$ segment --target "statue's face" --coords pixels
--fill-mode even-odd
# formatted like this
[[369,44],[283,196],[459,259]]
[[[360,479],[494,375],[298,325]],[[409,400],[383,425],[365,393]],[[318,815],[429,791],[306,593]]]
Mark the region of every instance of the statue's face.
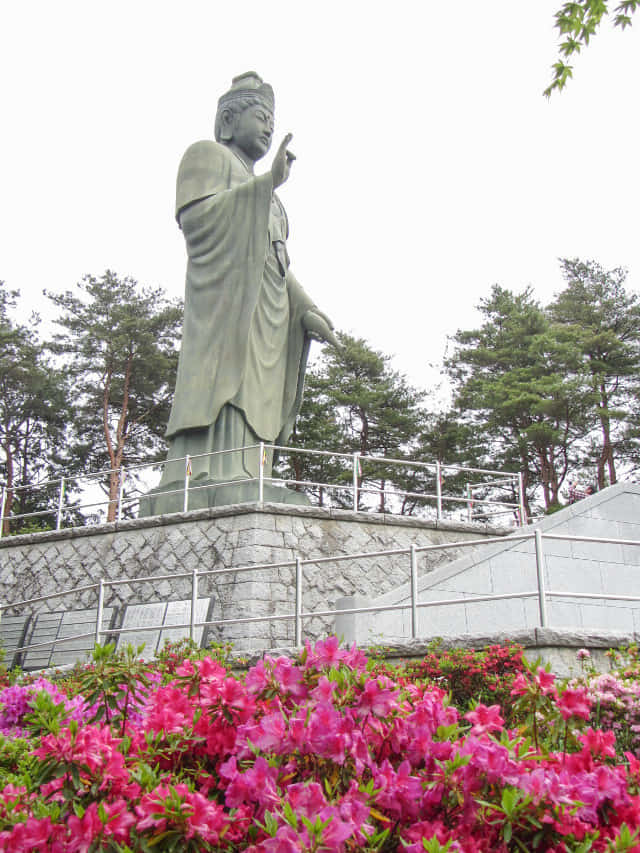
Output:
[[268,151],[270,147],[274,130],[273,115],[269,109],[261,105],[254,105],[247,108],[235,116],[232,142],[248,156],[254,162],[263,157]]

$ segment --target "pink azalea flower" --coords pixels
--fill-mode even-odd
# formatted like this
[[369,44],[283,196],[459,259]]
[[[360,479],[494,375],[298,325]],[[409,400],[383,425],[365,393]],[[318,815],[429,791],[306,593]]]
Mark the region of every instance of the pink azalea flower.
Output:
[[539,667],[535,679],[542,693],[546,695],[555,695],[556,690],[555,683],[555,674],[546,671],[543,667]]
[[585,689],[575,689],[568,688],[555,700],[563,719],[567,720],[573,716],[577,716],[587,720],[590,718],[591,702]]
[[358,843],[364,843],[364,832],[370,836],[373,832],[373,826],[367,822],[369,819],[371,810],[369,805],[367,796],[359,790],[359,786],[356,780],[352,780],[347,792],[341,799],[339,805],[339,811],[341,819],[351,826],[355,838]]
[[299,833],[291,827],[287,825],[283,825],[278,830],[275,837],[267,839],[260,844],[258,849],[267,853],[301,853],[301,851],[308,849],[309,839],[305,829]]
[[25,823],[19,823],[14,826],[12,831],[7,833],[6,846],[1,846],[0,849],[8,851],[25,852],[46,849],[53,831],[52,821],[48,816],[40,819],[29,816]]
[[251,742],[261,750],[272,750],[279,751],[282,747],[286,740],[287,730],[283,716],[279,711],[263,716],[256,727],[252,730],[250,738]]
[[390,683],[388,679],[377,678],[367,680],[357,706],[357,712],[359,716],[364,716],[371,713],[381,717],[386,717],[394,707],[397,707],[398,703],[397,699],[398,691],[384,688]]
[[288,786],[286,794],[291,805],[296,814],[302,814],[311,819],[315,819],[327,805],[322,788],[318,782],[312,782],[307,784],[302,783],[298,783]]
[[270,673],[266,668],[264,660],[260,660],[256,665],[249,669],[245,679],[245,684],[249,693],[256,694],[263,692],[269,686],[270,680]]
[[288,658],[280,657],[275,660],[273,667],[273,677],[276,684],[280,685],[282,689],[298,700],[306,697],[308,690],[303,677],[303,671],[292,663]]
[[519,696],[526,695],[530,691],[531,687],[529,680],[521,673],[519,673],[514,680],[510,692],[512,696]]
[[319,816],[322,821],[329,821],[328,825],[324,828],[322,835],[322,840],[326,849],[333,851],[343,850],[343,843],[354,834],[354,828],[351,822],[343,821],[340,816],[339,811],[333,806],[327,806],[320,812]]
[[611,731],[605,732],[600,730],[596,730],[589,728],[578,736],[584,747],[597,756],[608,757],[615,758],[615,734]]
[[472,723],[472,734],[479,735],[491,731],[501,731],[504,725],[504,720],[500,714],[500,705],[486,706],[480,703],[475,709],[466,713],[464,717]]
[[227,822],[227,817],[222,807],[216,803],[209,800],[198,792],[192,792],[186,798],[185,811],[190,808],[190,813],[187,818],[186,838],[198,837],[210,844],[218,844],[220,834]]
[[104,806],[107,816],[107,822],[104,827],[104,835],[113,837],[115,841],[121,844],[126,844],[129,840],[129,835],[131,827],[136,824],[136,817],[130,809],[129,803],[125,799],[119,798],[110,803],[105,803]]
[[344,658],[347,653],[339,647],[339,639],[335,636],[330,636],[325,640],[318,640],[312,650],[308,640],[306,646],[308,656],[307,663],[319,667],[338,665]]
[[221,664],[210,657],[206,657],[196,662],[200,677],[201,682],[215,683],[222,684],[227,674],[226,670]]
[[173,685],[159,688],[149,705],[145,722],[145,728],[158,732],[162,731],[166,734],[183,732],[186,727],[192,726],[194,708],[184,691]]
[[167,827],[166,811],[164,802],[169,795],[169,789],[167,785],[159,785],[152,791],[146,794],[141,798],[140,803],[135,806],[135,811],[138,817],[137,824],[137,830],[143,832],[148,829],[153,830],[158,833],[163,832]]
[[98,814],[98,809],[97,805],[94,801],[87,808],[82,818],[78,818],[75,814],[71,814],[67,820],[67,824],[70,838],[68,842],[67,849],[68,853],[88,853],[89,849],[93,843],[102,833],[103,825]]
[[337,685],[335,682],[331,682],[325,675],[321,675],[318,685],[311,691],[311,697],[315,702],[322,703],[332,703],[333,695],[337,689]]

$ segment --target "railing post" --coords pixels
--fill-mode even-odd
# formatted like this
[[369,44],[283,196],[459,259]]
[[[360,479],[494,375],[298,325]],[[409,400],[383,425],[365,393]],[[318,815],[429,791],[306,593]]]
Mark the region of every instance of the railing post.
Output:
[[353,510],[358,511],[358,490],[359,468],[360,464],[359,460],[360,454],[356,451],[353,455],[353,471],[352,475],[353,491]]
[[259,469],[258,492],[258,500],[261,505],[264,500],[264,473],[265,451],[265,446],[262,440],[259,445],[259,452],[260,456],[259,461]]
[[125,469],[124,465],[122,465],[119,472],[119,490],[118,497],[117,516],[117,520],[120,521],[122,517],[122,508],[124,491]]
[[191,604],[190,613],[190,618],[189,635],[191,642],[195,642],[195,629],[196,613],[198,590],[198,576],[197,569],[193,569],[192,574]]
[[62,514],[64,502],[65,484],[65,478],[61,477],[58,504],[56,524],[56,530],[60,530],[62,521]]
[[418,600],[418,574],[417,553],[415,544],[411,544],[410,548],[411,570],[411,638],[416,640],[418,628],[418,610],[417,606]]
[[436,506],[437,520],[439,521],[442,516],[442,481],[441,464],[439,460],[436,460],[435,467],[436,465]]
[[298,647],[302,645],[302,560],[296,556],[295,567],[295,571],[296,575],[295,580],[295,641],[294,645]]
[[524,527],[528,522],[525,509],[525,499],[523,472],[518,472],[518,497],[520,521],[520,526]]
[[468,522],[472,522],[472,505],[473,501],[472,488],[469,483],[466,485],[467,505],[467,518]]
[[2,537],[4,528],[5,509],[6,497],[6,485],[2,484],[2,490],[0,500],[0,538]]
[[185,474],[184,489],[183,512],[188,512],[189,489],[189,485],[191,474],[191,460],[189,455],[187,454],[185,461]]
[[545,591],[544,570],[545,564],[541,530],[537,529],[535,532],[535,552],[537,576],[540,623],[542,627],[547,627],[546,595]]
[[102,577],[99,582],[98,593],[98,600],[96,622],[95,643],[99,645],[101,640],[104,604],[104,580]]

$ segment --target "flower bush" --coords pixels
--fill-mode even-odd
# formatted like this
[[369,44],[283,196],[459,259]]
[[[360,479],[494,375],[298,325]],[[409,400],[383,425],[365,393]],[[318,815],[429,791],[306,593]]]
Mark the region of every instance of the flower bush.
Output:
[[611,660],[612,672],[601,674],[594,669],[590,659],[590,653],[583,649],[576,654],[582,668],[582,675],[571,682],[571,686],[578,685],[586,688],[591,704],[590,719],[593,725],[615,734],[618,755],[622,757],[626,751],[631,751],[640,759],[640,652],[637,646],[631,646],[627,649],[607,652]]
[[489,695],[507,695],[508,712],[518,725],[506,724],[507,711],[499,702],[467,701],[459,709],[450,702],[447,690],[409,672],[386,673],[355,647],[345,649],[332,637],[307,647],[297,659],[266,657],[240,677],[214,657],[198,654],[154,668],[139,662],[133,652],[118,657],[110,647],[97,648],[94,664],[59,686],[34,681],[23,704],[11,687],[0,690],[0,705],[11,724],[0,738],[0,849],[15,853],[92,853],[96,851],[248,851],[252,853],[293,853],[297,851],[458,851],[464,853],[519,851],[640,851],[640,761],[630,752],[618,760],[614,733],[591,726],[594,704],[586,684],[560,684],[545,668],[523,665],[505,675],[509,690],[500,682]]
[[429,651],[423,660],[405,665],[406,674],[413,679],[425,679],[441,687],[450,694],[452,703],[462,710],[468,709],[472,702],[496,703],[504,707],[507,714],[510,703],[510,692],[514,679],[525,670],[523,648],[516,644],[489,646],[483,649],[445,649],[437,639],[430,644]]

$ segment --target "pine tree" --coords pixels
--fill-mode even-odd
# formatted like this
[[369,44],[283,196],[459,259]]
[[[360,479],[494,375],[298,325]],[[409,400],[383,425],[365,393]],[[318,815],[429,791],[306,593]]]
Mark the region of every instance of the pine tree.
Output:
[[174,388],[178,355],[177,344],[182,315],[181,304],[167,300],[161,289],[141,288],[131,277],[120,278],[108,269],[99,279],[88,275],[78,284],[76,292],[46,295],[62,312],[56,322],[63,330],[55,336],[51,348],[64,357],[68,373],[73,380],[76,401],[74,423],[75,436],[74,453],[77,465],[84,471],[94,471],[107,466],[110,470],[104,484],[109,497],[108,520],[114,520],[119,488],[119,470],[122,466],[161,457],[166,447],[163,438]]
[[[549,307],[550,318],[561,325],[560,332],[573,349],[577,359],[576,370],[584,382],[585,395],[591,398],[593,409],[593,421],[598,427],[592,432],[596,449],[595,464],[598,489],[610,484],[617,481],[616,456],[622,457],[625,452],[626,427],[630,422],[638,396],[638,376],[640,369],[640,297],[625,290],[626,271],[620,268],[606,271],[596,262],[562,259],[561,265],[567,286]],[[583,464],[593,464],[587,457]]]
[[[51,365],[37,335],[39,318],[33,314],[28,326],[16,323],[11,319],[11,311],[15,307],[19,292],[6,289],[0,281],[0,464],[5,482],[4,516],[52,510],[56,498],[51,488],[28,489],[56,475],[65,438],[65,430],[69,412],[64,374]],[[3,534],[22,530],[51,526],[51,516],[46,514],[36,518],[14,522],[3,520]]]
[[560,489],[570,468],[575,465],[576,444],[587,429],[587,404],[580,379],[575,377],[575,357],[570,343],[562,339],[529,289],[518,295],[496,285],[487,299],[481,300],[479,307],[485,319],[481,328],[457,333],[454,339],[457,346],[446,366],[455,388],[455,403],[461,423],[468,425],[485,441],[483,467],[495,467],[507,471],[522,471],[527,494],[526,509],[530,513],[528,502],[536,487],[541,486],[546,510],[558,504]]
[[[308,372],[306,394],[292,441],[298,446],[338,451],[349,454],[359,453],[361,459],[358,475],[359,508],[372,507],[372,501],[366,497],[368,490],[375,492],[377,509],[383,513],[386,508],[385,489],[402,489],[408,475],[400,468],[368,460],[372,455],[397,459],[412,458],[425,425],[426,416],[422,406],[424,393],[412,387],[403,376],[390,366],[390,357],[374,349],[364,340],[342,333],[337,334],[342,346],[327,351],[322,361]],[[353,474],[352,460],[301,457],[295,463],[304,479],[325,478],[324,482],[342,482],[351,485]],[[341,505],[350,505],[351,495],[347,490],[331,493]]]

